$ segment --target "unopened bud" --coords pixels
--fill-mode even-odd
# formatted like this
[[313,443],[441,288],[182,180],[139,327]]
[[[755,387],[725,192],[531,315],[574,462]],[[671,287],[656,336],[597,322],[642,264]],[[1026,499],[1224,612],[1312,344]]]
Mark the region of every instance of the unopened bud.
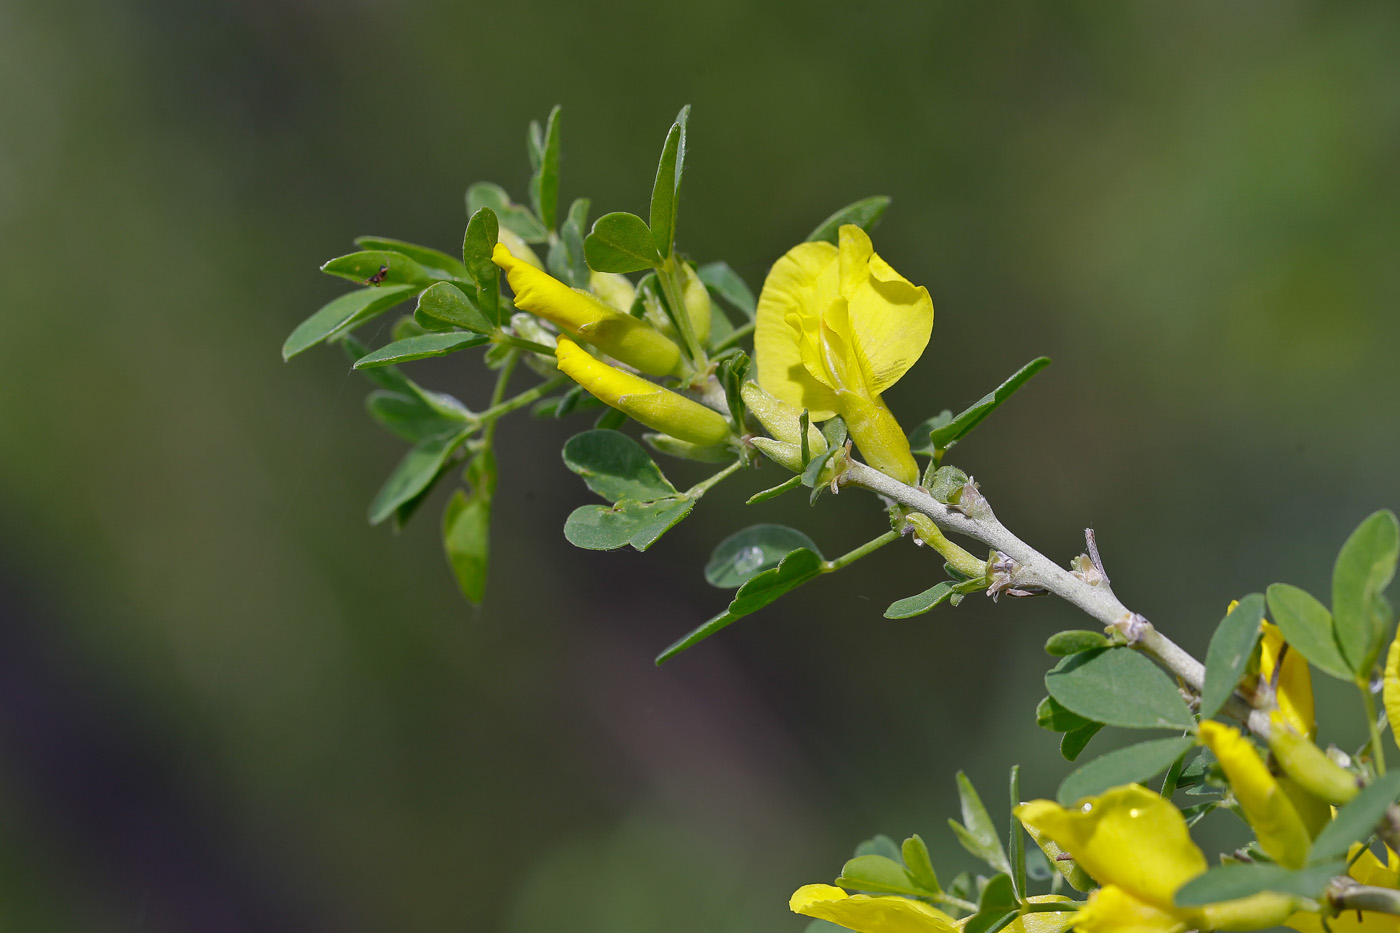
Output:
[[677,458],[710,463],[728,462],[734,459],[734,453],[727,446],[721,445],[700,446],[666,434],[654,433],[647,433],[642,436],[647,444],[660,453]]
[[516,233],[503,225],[500,225],[498,232],[497,241],[505,246],[514,257],[540,270],[545,272],[545,265],[525,240]]
[[[774,397],[750,380],[741,386],[740,394],[746,408],[776,440],[799,446],[801,442],[801,412],[795,407]],[[827,445],[824,437],[816,426],[809,423],[807,433],[810,456],[815,456],[825,452]]]
[[748,441],[770,459],[782,466],[795,473],[800,473],[806,468],[802,460],[800,445],[765,437],[753,437]]
[[590,270],[589,288],[598,298],[619,312],[629,315],[636,296],[636,289],[626,277],[615,273],[602,273]]
[[1342,806],[1355,797],[1359,789],[1354,774],[1335,763],[1314,743],[1294,730],[1280,712],[1271,713],[1268,743],[1271,751],[1280,768],[1301,787],[1330,804]]
[[664,376],[676,372],[682,364],[681,350],[674,342],[644,322],[616,310],[589,293],[572,288],[515,256],[503,243],[497,243],[492,260],[505,271],[518,308],[548,320],[562,330],[590,343],[606,354],[649,375]]
[[623,412],[647,427],[698,446],[715,446],[725,444],[732,435],[728,420],[715,411],[677,393],[609,365],[593,357],[568,338],[560,337],[556,349],[558,368],[601,401]]
[[711,327],[712,313],[711,300],[708,290],[690,263],[684,263],[683,303],[685,304],[695,338],[702,345],[707,342]]

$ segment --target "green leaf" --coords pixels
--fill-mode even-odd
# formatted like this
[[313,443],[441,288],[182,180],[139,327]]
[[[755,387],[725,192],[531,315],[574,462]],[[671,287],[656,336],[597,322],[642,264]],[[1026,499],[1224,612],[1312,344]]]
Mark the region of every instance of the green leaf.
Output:
[[566,467],[580,476],[590,490],[613,502],[628,500],[646,502],[677,496],[677,490],[665,477],[643,447],[627,435],[615,430],[590,430],[574,436],[567,441],[562,452]]
[[745,504],[752,505],[777,497],[802,485],[802,476],[794,475],[782,483],[759,492],[748,498]]
[[1084,797],[1092,796],[1119,785],[1143,782],[1169,768],[1179,756],[1194,744],[1194,738],[1186,737],[1153,740],[1121,748],[1090,761],[1067,776],[1058,789],[1057,800],[1063,806],[1068,807]]
[[650,205],[650,228],[656,249],[663,258],[669,258],[673,250],[679,194],[683,172],[686,147],[686,132],[690,108],[688,104],[682,108],[668,133],[659,162]]
[[836,885],[849,889],[877,894],[889,894],[918,896],[933,893],[919,886],[901,864],[883,855],[867,854],[854,857],[846,862],[839,877],[835,881]]
[[550,259],[554,261],[557,253],[560,267],[555,275],[578,289],[590,288],[590,271],[586,261],[584,246],[585,231],[591,202],[586,198],[580,198],[572,202],[562,226],[559,241],[550,251]]
[[1071,711],[1096,722],[1127,728],[1193,729],[1195,721],[1175,685],[1161,669],[1131,648],[1123,647],[1079,653],[1063,659],[1045,678],[1047,690],[1054,699]]
[[1106,647],[1111,643],[1101,632],[1084,630],[1066,630],[1054,634],[1046,641],[1044,650],[1051,656],[1061,657],[1068,656],[1085,651]]
[[549,231],[529,209],[512,202],[505,190],[496,184],[480,182],[471,186],[466,193],[468,215],[474,215],[483,208],[490,208],[502,224],[531,244],[547,241]]
[[550,112],[539,151],[539,164],[530,181],[529,188],[534,209],[546,230],[552,230],[555,224],[558,199],[560,151],[560,107],[556,105]]
[[765,607],[785,594],[820,575],[824,562],[819,554],[806,548],[801,548],[786,555],[777,567],[761,572],[741,586],[726,610],[695,629],[663,651],[655,661],[659,665],[716,633],[740,618]]
[[486,457],[486,463],[476,469],[478,473],[489,471],[490,481],[478,484],[471,497],[459,489],[450,500],[443,516],[442,536],[445,554],[463,595],[474,604],[480,604],[483,598],[487,577],[492,500],[490,492],[494,482],[494,457],[488,449],[473,460],[473,466]]
[[610,550],[629,544],[639,551],[645,551],[663,534],[686,517],[693,508],[696,500],[689,497],[672,497],[643,502],[623,499],[611,506],[595,505],[579,507],[572,512],[566,521],[564,532],[567,540],[577,547],[593,550]]
[[1287,584],[1272,584],[1267,591],[1267,600],[1270,614],[1290,647],[1298,651],[1320,670],[1342,680],[1354,682],[1355,676],[1343,658],[1335,638],[1332,615],[1321,603],[1305,591]]
[[395,514],[396,510],[426,491],[444,471],[451,456],[470,434],[464,431],[425,438],[414,445],[405,455],[374,498],[369,509],[369,523],[376,526]]
[[1333,572],[1332,603],[1336,639],[1344,657],[1351,662],[1351,668],[1360,678],[1368,676],[1382,645],[1389,619],[1389,611],[1377,611],[1377,601],[1394,576],[1400,551],[1400,526],[1393,511],[1381,510],[1366,518],[1349,537],[1338,555]]
[[879,855],[897,862],[901,860],[902,856],[900,847],[889,835],[878,833],[876,835],[859,843],[853,853],[852,858],[867,855]]
[[917,833],[904,840],[901,849],[901,854],[909,876],[916,886],[926,891],[937,893],[942,890],[926,844]]
[[427,437],[461,429],[461,420],[448,418],[415,396],[384,390],[372,392],[365,400],[368,414],[391,432],[411,443],[415,443]]
[[716,261],[700,266],[697,270],[697,275],[713,295],[722,299],[743,313],[750,319],[754,318],[756,311],[756,300],[752,292],[742,278],[724,261]]
[[585,257],[590,269],[601,272],[629,273],[660,266],[664,259],[657,251],[650,229],[640,217],[626,212],[613,212],[599,217],[584,242]]
[[459,350],[483,345],[490,342],[490,338],[481,334],[458,332],[426,334],[407,338],[388,344],[356,361],[353,368],[361,369],[400,363],[436,356],[442,356]]
[[[469,220],[464,237],[463,248],[463,259],[472,281],[476,286],[475,302],[477,309],[490,327],[503,322],[508,315],[501,306],[499,286],[500,271],[492,259],[499,236],[500,223],[497,214],[488,206],[473,213]],[[462,324],[473,330],[480,329],[479,325],[474,327]]]
[[[959,841],[969,853],[985,862],[996,871],[1010,872],[1010,864],[1000,839],[1000,835],[975,789],[964,772],[959,771],[956,776],[963,823],[948,820]],[[1007,879],[1008,888],[1011,882]]]
[[787,554],[799,548],[805,548],[820,555],[819,550],[809,537],[799,530],[776,524],[757,524],[728,536],[714,550],[704,570],[706,581],[719,588],[737,588],[765,570],[776,567]]
[[1049,357],[1040,357],[1028,363],[993,391],[956,416],[950,423],[931,432],[930,441],[934,448],[946,450],[963,438],[993,411],[1008,399],[1033,376],[1050,363]]
[[1351,843],[1363,841],[1371,835],[1385,816],[1387,808],[1400,796],[1400,772],[1392,772],[1373,781],[1337,812],[1336,816],[1319,833],[1309,850],[1309,862],[1318,862],[1345,856]]
[[353,328],[403,302],[420,290],[412,284],[376,288],[366,288],[340,296],[323,306],[294,329],[283,345],[282,356],[286,360],[322,342],[343,335]]
[[364,250],[397,252],[404,255],[423,266],[440,271],[446,275],[454,277],[465,277],[468,271],[461,261],[441,251],[395,239],[369,236],[362,236],[355,239],[355,244]]
[[938,414],[923,421],[907,434],[911,448],[911,452],[916,455],[933,456],[938,452],[930,440],[932,432],[942,428],[951,423],[953,416],[952,411],[946,409]]
[[872,196],[852,203],[836,211],[815,228],[806,238],[807,242],[822,241],[837,244],[839,227],[845,224],[854,224],[868,232],[874,228],[891,202],[888,196]]
[[1264,596],[1256,593],[1242,598],[1219,624],[1211,639],[1206,656],[1204,685],[1201,696],[1200,719],[1205,720],[1211,718],[1223,707],[1242,677],[1261,634],[1261,624],[1264,614]]
[[431,270],[401,253],[382,250],[366,250],[335,258],[322,265],[321,271],[349,280],[357,284],[380,287],[409,284],[421,287],[448,276],[437,270]]
[[426,289],[419,297],[415,318],[421,317],[440,322],[480,334],[494,333],[495,327],[455,284],[440,282]]
[[1316,898],[1320,896],[1333,876],[1345,873],[1345,863],[1339,861],[1292,870],[1276,864],[1262,863],[1232,864],[1213,868],[1189,881],[1177,891],[1174,900],[1178,907],[1199,907],[1208,904],[1248,897],[1266,891]]
[[982,891],[977,912],[968,918],[962,929],[962,933],[994,933],[1008,924],[1019,915],[1019,905],[1011,878],[1006,874],[998,874],[989,880]]
[[1081,729],[1092,724],[1092,720],[1080,716],[1068,710],[1051,697],[1047,696],[1038,704],[1036,712],[1037,725],[1041,728],[1051,731],[1066,733]]
[[929,611],[952,597],[955,592],[953,583],[943,581],[919,594],[895,601],[883,612],[886,619],[904,619],[920,615]]

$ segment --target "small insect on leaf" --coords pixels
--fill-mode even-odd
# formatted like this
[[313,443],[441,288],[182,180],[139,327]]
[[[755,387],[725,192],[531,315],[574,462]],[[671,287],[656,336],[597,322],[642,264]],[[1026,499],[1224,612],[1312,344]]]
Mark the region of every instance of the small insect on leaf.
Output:
[[380,286],[386,279],[389,272],[389,265],[381,265],[376,273],[363,281],[363,284],[369,286]]

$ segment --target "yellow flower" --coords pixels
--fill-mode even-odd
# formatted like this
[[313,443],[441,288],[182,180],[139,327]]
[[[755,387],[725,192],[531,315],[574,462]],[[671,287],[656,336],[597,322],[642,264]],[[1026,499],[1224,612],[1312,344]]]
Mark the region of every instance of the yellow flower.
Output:
[[1021,822],[1050,838],[1104,886],[1092,895],[1088,904],[1075,915],[1075,928],[1090,933],[1131,930],[1147,933],[1177,933],[1188,928],[1229,930],[1262,928],[1277,924],[1297,910],[1298,898],[1268,892],[1198,908],[1178,908],[1172,902],[1177,889],[1207,869],[1206,857],[1190,838],[1184,818],[1171,802],[1139,785],[1126,785],[1080,801],[1072,810],[1047,800],[1030,801],[1015,810]]
[[556,349],[558,368],[601,401],[623,412],[644,425],[683,441],[706,447],[725,443],[731,436],[729,422],[719,413],[679,394],[597,360],[569,339],[560,337]]
[[[884,896],[852,895],[840,888],[828,885],[813,884],[804,886],[794,893],[789,906],[795,913],[833,923],[861,933],[956,933],[964,927],[965,921],[956,921],[945,913],[925,903],[901,896]],[[1024,914],[1003,928],[1011,933],[1061,933],[1073,923],[1077,915],[1072,911],[1048,911]],[[1057,895],[1042,895],[1029,897],[1030,903],[1068,902],[1069,898]]]
[[1398,744],[1400,741],[1400,715],[1400,631],[1389,648],[1383,676],[1383,700],[1388,719],[1392,726],[1392,737]]
[[[1310,672],[1306,658],[1297,650],[1288,650],[1284,656],[1277,683],[1277,701],[1280,711],[1297,732],[1311,739],[1316,733],[1313,697]],[[1262,625],[1260,664],[1260,677],[1266,681],[1272,681],[1279,657],[1286,645],[1279,628],[1266,620]]]
[[958,928],[953,918],[925,903],[900,896],[851,895],[839,887],[811,883],[800,888],[792,895],[789,905],[793,912],[817,919],[822,919],[861,933],[957,933]]
[[497,242],[493,254],[493,261],[506,272],[516,306],[552,322],[562,330],[595,346],[606,354],[647,374],[660,377],[675,373],[681,367],[682,355],[679,346],[645,322],[612,308],[589,293],[571,288],[527,262],[515,257],[503,243]]
[[899,380],[924,351],[931,334],[934,311],[927,289],[913,285],[875,254],[869,237],[856,225],[844,225],[839,230],[839,247],[825,242],[800,243],[775,263],[765,282],[756,312],[755,349],[759,385],[777,398],[809,413],[814,422],[841,414],[864,457],[873,466],[906,483],[918,482],[918,470],[905,435],[880,395]]
[[1233,727],[1212,720],[1200,723],[1200,739],[1217,757],[1262,849],[1279,864],[1295,870],[1304,866],[1311,841],[1308,831],[1288,796],[1268,769],[1251,742]]
[[[1361,843],[1355,843],[1349,848],[1350,877],[1362,884],[1394,889],[1400,886],[1400,858],[1387,847],[1388,864],[1383,864],[1368,850],[1363,852]],[[1333,933],[1397,933],[1400,929],[1400,916],[1370,911],[1362,912],[1348,911],[1330,919],[1328,925]],[[1300,911],[1286,919],[1285,925],[1303,933],[1325,933],[1320,913]]]

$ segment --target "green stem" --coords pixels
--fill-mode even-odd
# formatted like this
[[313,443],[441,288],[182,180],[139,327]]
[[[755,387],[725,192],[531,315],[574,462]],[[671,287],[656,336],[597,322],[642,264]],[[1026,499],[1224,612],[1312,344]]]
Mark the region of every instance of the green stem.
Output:
[[551,358],[555,356],[555,349],[546,345],[510,334],[498,332],[491,335],[492,342],[498,343],[537,353]]
[[1379,730],[1378,719],[1374,698],[1366,682],[1358,681],[1357,685],[1363,696],[1368,725],[1373,762],[1378,776],[1383,776],[1386,770],[1383,747]]
[[[507,356],[498,374],[491,398],[489,411],[500,405],[505,395],[505,391],[519,359],[519,352],[512,352]],[[486,425],[483,435],[484,444],[489,447],[493,440],[494,432],[497,422],[497,418],[492,418]]]
[[683,494],[688,497],[697,498],[702,496],[711,488],[740,469],[743,465],[742,460],[737,460],[689,489]]
[[721,351],[728,348],[739,345],[744,339],[754,332],[756,326],[756,322],[752,320],[737,328],[727,337],[715,347],[716,351]]
[[708,364],[708,360],[695,335],[688,309],[683,300],[683,288],[677,277],[678,267],[674,256],[666,259],[662,266],[656,269],[658,281],[663,291],[673,324],[681,336],[686,349],[697,372],[703,372]]
[[493,405],[489,408],[475,415],[476,422],[484,424],[488,423],[508,413],[530,404],[571,381],[568,376],[560,375],[523,392],[511,398]]
[[917,512],[906,515],[906,520],[914,529],[919,539],[939,553],[958,572],[971,579],[980,579],[987,575],[987,561],[977,557],[949,540],[928,516]]
[[824,562],[821,568],[821,572],[826,573],[841,569],[861,558],[896,540],[900,537],[899,532],[891,530],[834,559]]
[[930,893],[924,896],[931,900],[956,907],[958,909],[974,913],[978,910],[978,905],[963,899],[942,892],[935,894]]

